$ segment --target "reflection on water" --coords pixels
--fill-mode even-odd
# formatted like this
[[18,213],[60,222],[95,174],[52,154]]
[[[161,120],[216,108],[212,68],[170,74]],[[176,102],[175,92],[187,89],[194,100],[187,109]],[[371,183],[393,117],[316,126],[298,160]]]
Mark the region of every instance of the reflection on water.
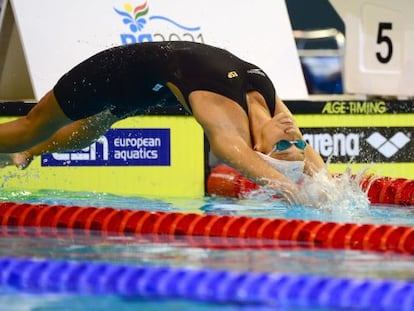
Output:
[[[287,243],[241,239],[228,239],[201,237],[142,235],[127,236],[121,235],[96,235],[82,231],[11,227],[2,229],[0,236],[0,257],[8,256],[30,258],[43,258],[47,259],[113,263],[143,266],[159,266],[222,269],[255,272],[270,272],[293,275],[297,274],[334,277],[338,276],[359,278],[400,279],[410,280],[414,278],[414,262],[411,256],[398,254],[350,251],[312,249],[305,245],[298,246]],[[303,311],[344,310],[349,309],[293,308],[282,308],[251,305],[227,304],[215,304],[203,302],[172,299],[163,299],[145,300],[141,298],[128,298],[116,296],[83,296],[68,294],[48,294],[24,293],[0,286],[0,306],[7,306],[7,310],[17,311],[30,310],[119,310],[204,310],[264,310]]]
[[[259,272],[268,272],[294,274],[309,274],[317,276],[339,276],[359,278],[401,279],[414,279],[414,263],[412,256],[395,253],[365,252],[354,250],[331,250],[312,247],[308,245],[269,240],[159,235],[128,235],[78,231],[67,229],[2,227],[0,231],[0,257],[39,258],[97,262],[124,263],[131,265],[141,265],[222,269]],[[360,208],[354,206],[349,209],[319,209],[302,206],[288,206],[280,200],[261,198],[236,199],[217,197],[204,197],[196,199],[123,197],[104,193],[67,192],[63,191],[43,191],[29,192],[2,190],[0,201],[122,208],[137,210],[186,212],[257,217],[300,219],[342,222],[406,225],[414,225],[413,207],[405,207],[376,205]],[[7,310],[156,310],[161,308],[168,310],[271,310],[266,307],[234,305],[217,305],[205,303],[174,300],[166,301],[125,300],[119,297],[88,297],[60,295],[34,295],[12,292],[8,289],[0,288],[0,306],[7,306]],[[275,310],[304,311],[322,311],[322,309],[297,309],[271,308]]]
[[330,221],[341,223],[366,223],[379,224],[402,225],[414,226],[414,208],[409,206],[383,205],[377,204],[361,209],[355,208],[349,211],[341,209],[335,210],[331,210],[317,209],[304,206],[293,206],[289,207],[280,202],[253,202],[250,200],[238,200],[234,202],[216,200],[212,202],[208,202],[200,209],[206,213],[225,215],[233,215],[259,217],[263,217],[291,219]]
[[411,256],[401,254],[317,249],[304,244],[298,245],[292,242],[265,240],[232,238],[156,235],[149,234],[128,236],[120,234],[104,235],[66,229],[34,228],[22,228],[10,227],[3,228],[0,234],[0,258],[9,256],[34,258],[67,259],[81,261],[124,263],[141,266],[146,265],[160,266],[205,268],[261,272],[268,272],[302,274],[310,274],[318,276],[336,276],[410,279],[414,278],[414,262]]
[[[132,299],[110,296],[101,296],[98,298],[89,296],[55,295],[40,295],[20,294],[18,301],[13,293],[7,294],[0,290],[0,306],[7,306],[7,311],[112,311],[116,310],[125,311],[135,311],[139,310],[150,311],[158,311],[162,310],[175,311],[203,311],[207,310],[222,311],[305,311],[303,308],[287,308],[283,307],[279,308],[256,305],[252,306],[249,305],[219,304],[181,300],[173,299],[175,300],[160,299],[154,300],[136,299]],[[329,311],[333,309],[308,308],[306,311]]]
[[171,211],[175,208],[170,203],[166,201],[146,198],[114,195],[106,193],[84,192],[65,191],[53,190],[47,190],[27,191],[2,189],[0,196],[0,201],[24,202],[33,203],[40,203],[52,205],[57,204],[65,205],[84,206],[109,207],[136,209]]
[[[202,311],[206,310],[225,311],[268,311],[272,310],[281,311],[300,311],[305,309],[289,308],[278,308],[262,306],[247,306],[228,304],[218,304],[172,299],[159,299],[155,300],[135,299],[111,296],[101,296],[98,298],[91,296],[67,295],[55,295],[51,294],[47,295],[20,294],[18,300],[16,300],[16,294],[4,292],[0,288],[0,306],[7,306],[7,309],[0,309],[10,311],[112,311],[116,310],[125,311],[135,311],[139,310],[152,311],[166,310],[171,311]],[[306,310],[315,311],[327,311],[327,309],[317,309],[313,308]]]

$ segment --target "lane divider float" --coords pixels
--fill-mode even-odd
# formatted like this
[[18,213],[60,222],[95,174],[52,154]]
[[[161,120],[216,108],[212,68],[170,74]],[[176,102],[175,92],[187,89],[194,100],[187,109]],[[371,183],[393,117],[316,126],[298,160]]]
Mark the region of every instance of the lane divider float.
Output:
[[367,310],[373,308],[385,311],[411,311],[414,304],[414,283],[410,281],[367,279],[356,279],[340,277],[284,274],[247,272],[207,269],[124,265],[104,263],[77,262],[73,261],[19,258],[0,258],[0,286],[23,292],[40,295],[49,293],[58,294],[95,295],[113,295],[131,298],[162,299],[186,299],[194,301],[218,303],[235,303],[239,305],[264,306],[283,308],[337,308],[349,310]]
[[228,238],[235,237],[245,239],[261,239],[279,241],[289,241],[299,246],[335,249],[350,249],[376,251],[382,252],[389,251],[414,254],[414,227],[406,226],[366,224],[340,223],[309,220],[260,218],[242,216],[214,215],[206,215],[190,213],[132,210],[109,208],[88,207],[2,202],[0,206],[0,224],[3,228],[12,227],[50,228],[61,229],[86,230],[86,232],[98,232],[102,234],[116,233],[125,234],[154,234],[184,236],[199,236]]

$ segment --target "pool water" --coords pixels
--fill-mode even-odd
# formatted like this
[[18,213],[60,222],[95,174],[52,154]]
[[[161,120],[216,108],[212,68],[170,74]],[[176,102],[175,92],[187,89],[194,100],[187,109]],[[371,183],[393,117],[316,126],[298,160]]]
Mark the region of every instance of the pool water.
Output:
[[[414,265],[413,256],[389,252],[367,252],[354,250],[318,249],[303,245],[294,245],[288,242],[250,240],[235,238],[227,239],[210,237],[168,236],[145,234],[137,235],[107,234],[70,230],[54,230],[46,228],[27,228],[7,227],[0,231],[0,257],[35,258],[81,261],[99,263],[127,264],[134,266],[166,266],[174,268],[219,269],[254,272],[285,273],[303,275],[402,280],[412,280],[414,276]],[[413,207],[375,205],[361,208],[356,207],[338,211],[296,206],[290,207],[281,201],[275,200],[235,199],[219,197],[206,197],[195,199],[126,197],[102,193],[67,192],[61,191],[44,191],[30,192],[3,190],[0,201],[4,201],[102,207],[111,207],[124,209],[175,212],[183,212],[275,218],[317,220],[323,221],[404,225],[414,225]],[[25,293],[8,288],[0,288],[0,310],[154,310],[254,310],[325,310],[327,309],[272,306],[273,307],[233,304],[217,304],[185,300],[129,299],[116,296],[92,296],[53,294]]]

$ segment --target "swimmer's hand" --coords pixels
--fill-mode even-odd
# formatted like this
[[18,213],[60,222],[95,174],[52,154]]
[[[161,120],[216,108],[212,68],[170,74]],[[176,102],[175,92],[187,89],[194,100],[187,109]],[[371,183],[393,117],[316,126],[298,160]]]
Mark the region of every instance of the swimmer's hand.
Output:
[[339,197],[335,194],[340,190],[335,185],[329,174],[324,170],[316,172],[312,176],[304,175],[300,182],[297,186],[298,186],[298,191],[302,205],[325,209],[330,208],[338,203],[333,200]]
[[286,179],[282,180],[273,180],[264,186],[275,193],[278,198],[283,200],[291,206],[299,206],[297,205],[319,208],[323,208],[329,205],[334,191],[333,185],[327,174],[321,172],[316,176],[318,176],[317,180],[310,176],[305,175],[300,179],[298,183],[294,183],[291,181]]
[[278,198],[283,200],[287,203],[292,206],[299,205],[306,205],[306,198],[302,195],[301,190],[299,185],[287,180],[273,180],[263,187],[272,190]]
[[13,154],[0,153],[0,168],[3,168],[7,166],[15,165],[17,168],[22,170],[27,168],[33,160],[33,156],[27,152],[25,151],[26,152],[12,153]]

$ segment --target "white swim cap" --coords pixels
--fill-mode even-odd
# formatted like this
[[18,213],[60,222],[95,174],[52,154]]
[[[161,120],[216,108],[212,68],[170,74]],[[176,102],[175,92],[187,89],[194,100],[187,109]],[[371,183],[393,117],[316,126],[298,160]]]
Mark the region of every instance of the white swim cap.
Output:
[[281,173],[289,178],[294,182],[297,182],[302,177],[304,168],[304,161],[293,161],[279,160],[259,152],[256,152],[261,158],[265,160],[268,164]]

